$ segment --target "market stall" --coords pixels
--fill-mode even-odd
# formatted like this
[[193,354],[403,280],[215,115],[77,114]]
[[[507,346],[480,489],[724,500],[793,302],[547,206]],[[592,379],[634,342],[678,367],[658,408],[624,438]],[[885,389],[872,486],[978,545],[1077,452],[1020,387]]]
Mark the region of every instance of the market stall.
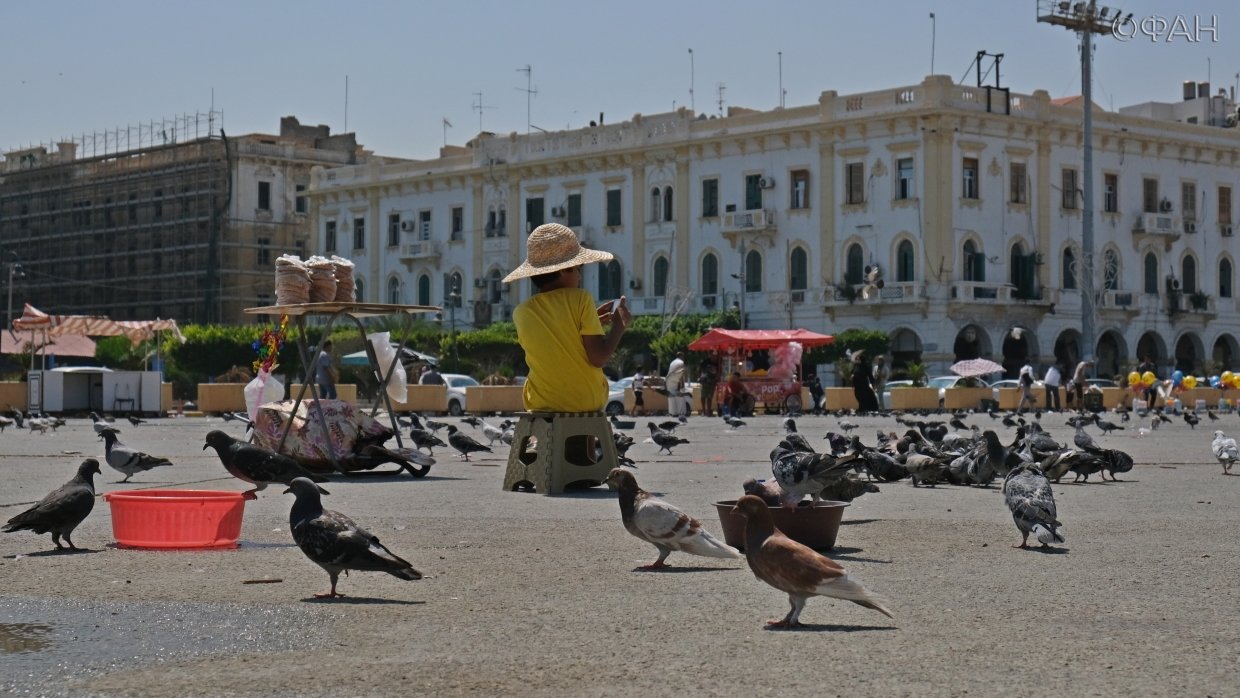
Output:
[[728,397],[728,378],[737,371],[745,389],[753,398],[753,406],[763,405],[767,411],[797,412],[802,408],[800,373],[801,356],[805,349],[831,344],[835,338],[801,329],[789,330],[741,330],[713,329],[687,346],[691,351],[707,353],[717,363],[719,380],[716,390],[716,399],[721,406]]

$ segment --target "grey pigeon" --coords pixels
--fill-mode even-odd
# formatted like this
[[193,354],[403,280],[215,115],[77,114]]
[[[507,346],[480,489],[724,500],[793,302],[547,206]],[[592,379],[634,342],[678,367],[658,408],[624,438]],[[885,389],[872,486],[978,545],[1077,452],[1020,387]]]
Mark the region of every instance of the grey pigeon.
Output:
[[451,446],[461,454],[464,460],[469,461],[469,453],[482,452],[493,453],[491,448],[483,445],[462,432],[455,425],[448,425],[448,441]]
[[[108,428],[112,428],[108,421],[93,411],[88,414],[92,420],[94,430],[97,434],[101,432],[102,429]],[[19,422],[18,427],[22,426]]]
[[678,445],[691,443],[688,440],[660,430],[654,422],[648,422],[648,427],[651,434],[651,441],[658,445],[660,452],[666,450],[669,455],[673,455],[671,449]]
[[1096,453],[1100,452],[1102,449],[1087,432],[1085,432],[1083,426],[1078,424],[1075,431],[1074,442],[1077,447],[1087,452]]
[[893,617],[885,599],[873,594],[849,576],[845,569],[835,562],[804,545],[787,537],[775,527],[769,508],[758,496],[746,495],[736,502],[733,512],[745,517],[745,556],[755,577],[788,595],[791,610],[782,620],[767,621],[769,627],[792,628],[799,626],[799,617],[808,599],[813,596],[825,596],[849,601]]
[[87,458],[79,465],[76,475],[69,481],[46,496],[35,506],[8,520],[3,530],[7,532],[30,530],[37,534],[50,533],[57,550],[65,549],[59,541],[62,535],[69,549],[77,549],[71,541],[71,533],[91,512],[95,503],[93,475],[101,472],[97,459]]
[[704,529],[699,521],[667,502],[650,494],[639,487],[633,474],[620,468],[612,469],[603,483],[616,487],[624,526],[634,536],[654,545],[660,553],[656,561],[639,569],[658,569],[667,567],[665,560],[674,550],[702,556],[729,559],[738,559],[742,556],[737,550],[717,539]]
[[1027,538],[1032,533],[1045,549],[1053,542],[1064,543],[1065,539],[1061,530],[1062,525],[1057,519],[1056,505],[1050,483],[1036,465],[1028,464],[1012,469],[1004,479],[1003,492],[1005,501],[1022,536],[1022,544],[1013,547],[1027,548]]
[[804,436],[798,432],[794,418],[787,417],[782,421],[785,429],[784,439],[794,450],[812,453],[816,451]]
[[760,480],[751,477],[744,481],[742,485],[745,494],[756,496],[763,500],[769,506],[780,506],[782,502],[783,491],[774,479],[766,479]]
[[402,579],[411,581],[421,579],[423,574],[413,568],[411,564],[393,553],[374,536],[341,513],[323,508],[320,495],[327,493],[308,478],[298,477],[291,480],[285,493],[292,493],[297,497],[290,512],[290,529],[294,540],[305,555],[329,573],[331,588],[327,594],[314,594],[319,598],[341,597],[336,588],[340,572],[351,570],[385,572]]
[[147,421],[132,415],[129,415],[125,418],[135,427],[146,422]]
[[447,445],[431,431],[423,428],[413,427],[410,431],[410,439],[417,449],[426,448],[433,457],[433,447],[438,446],[443,447]]
[[288,485],[295,478],[302,477],[317,482],[327,482],[327,478],[310,473],[293,459],[287,456],[275,453],[254,445],[242,442],[219,430],[213,430],[207,434],[203,450],[209,447],[214,448],[221,462],[229,473],[241,480],[254,484],[255,488],[244,493],[247,499],[256,499],[256,494],[270,484],[276,483]]
[[1214,431],[1214,438],[1212,442],[1212,451],[1215,457],[1224,468],[1223,474],[1229,474],[1231,468],[1240,458],[1240,450],[1235,439],[1227,436],[1220,430]]
[[165,458],[155,457],[128,447],[119,441],[117,431],[109,426],[99,430],[99,435],[105,442],[105,459],[109,466],[126,476],[121,482],[127,482],[132,475],[152,469],[156,467],[174,465],[171,461]]
[[794,508],[806,495],[810,495],[815,503],[820,500],[822,490],[834,482],[844,477],[847,472],[853,468],[853,461],[860,459],[856,454],[837,459],[829,454],[807,453],[793,450],[786,441],[782,441],[770,454],[773,477],[783,492],[782,503],[786,508]]

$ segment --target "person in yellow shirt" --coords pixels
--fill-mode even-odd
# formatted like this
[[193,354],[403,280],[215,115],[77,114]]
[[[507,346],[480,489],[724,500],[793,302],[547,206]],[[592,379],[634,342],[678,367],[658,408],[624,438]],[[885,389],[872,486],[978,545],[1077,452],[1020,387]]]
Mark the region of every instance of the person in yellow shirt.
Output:
[[[612,253],[583,248],[572,229],[555,223],[538,226],[527,239],[527,259],[503,279],[505,283],[531,277],[536,291],[513,311],[513,319],[529,370],[523,393],[524,407],[530,411],[559,412],[600,412],[604,408],[608,393],[608,383],[601,369],[612,356],[632,318],[625,297],[596,306],[591,294],[580,287],[583,264],[612,260]],[[603,324],[610,325],[604,333]]]

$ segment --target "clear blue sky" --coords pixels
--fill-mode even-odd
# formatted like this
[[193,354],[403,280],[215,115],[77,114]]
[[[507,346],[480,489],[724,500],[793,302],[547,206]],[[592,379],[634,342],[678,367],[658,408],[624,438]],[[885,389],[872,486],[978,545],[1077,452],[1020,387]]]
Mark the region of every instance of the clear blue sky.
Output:
[[[824,89],[847,93],[916,83],[930,72],[932,23],[928,13],[935,12],[935,71],[973,84],[968,68],[977,50],[1004,53],[1002,83],[1020,93],[1046,88],[1053,98],[1080,93],[1076,37],[1062,28],[1036,23],[1036,0],[879,0],[865,3],[812,0],[614,0],[610,2],[549,0],[289,1],[0,1],[0,150],[209,108],[213,94],[229,133],[275,132],[283,114],[344,129],[346,74],[349,86],[348,125],[363,145],[383,155],[432,158],[443,141],[442,118],[450,120],[448,142],[462,144],[479,130],[474,92],[482,92],[484,129],[503,134],[526,130],[525,64],[533,67],[532,123],[548,130],[583,127],[602,110],[608,124],[690,103],[690,47],[694,54],[696,109],[717,112],[717,84],[726,84],[725,104],[770,110],[779,100],[779,55],[787,106],[812,104]],[[1177,3],[1147,0],[1117,0],[1111,4],[1139,18],[1157,14],[1210,24],[1217,15],[1217,41],[1202,33],[1202,41],[1098,38],[1094,100],[1105,109],[1150,100],[1176,101],[1183,79],[1206,80],[1209,59],[1213,88],[1234,86],[1240,67],[1240,4],[1218,0]]]

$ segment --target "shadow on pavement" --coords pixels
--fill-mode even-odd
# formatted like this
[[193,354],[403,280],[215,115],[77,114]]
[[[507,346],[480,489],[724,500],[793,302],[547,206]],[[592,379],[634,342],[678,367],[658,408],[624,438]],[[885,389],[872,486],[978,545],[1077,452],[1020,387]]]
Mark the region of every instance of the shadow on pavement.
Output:
[[304,603],[347,604],[354,604],[361,605],[365,604],[380,605],[422,605],[427,603],[424,601],[414,601],[394,599],[387,599],[367,597],[355,597],[347,596],[332,598],[325,598],[311,597],[300,599]]

